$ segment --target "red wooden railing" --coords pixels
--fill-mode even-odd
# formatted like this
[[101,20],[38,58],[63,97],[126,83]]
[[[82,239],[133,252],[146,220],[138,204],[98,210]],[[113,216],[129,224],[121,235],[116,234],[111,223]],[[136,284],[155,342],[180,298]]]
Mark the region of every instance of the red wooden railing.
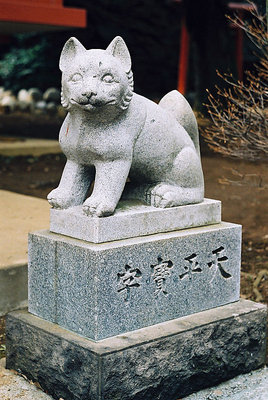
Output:
[[[188,64],[189,54],[190,38],[186,24],[185,19],[183,16],[181,23],[180,50],[179,54],[178,75],[178,82],[177,87],[178,91],[185,95],[187,86],[187,80]],[[235,25],[230,23],[230,28],[236,29],[236,62],[238,74],[238,79],[243,81],[243,30]],[[257,8],[254,4],[230,2],[227,7],[236,14],[242,19],[245,11],[249,12]],[[172,0],[177,3],[182,3],[183,0]]]
[[36,24],[53,26],[80,27],[86,27],[86,11],[82,9],[67,7],[63,7],[63,0],[0,0],[0,22]]

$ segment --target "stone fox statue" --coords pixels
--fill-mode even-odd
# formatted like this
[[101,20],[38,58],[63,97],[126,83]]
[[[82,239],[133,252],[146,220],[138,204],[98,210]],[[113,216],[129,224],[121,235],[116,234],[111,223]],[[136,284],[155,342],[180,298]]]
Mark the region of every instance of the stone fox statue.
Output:
[[[85,214],[101,217],[112,215],[122,194],[127,198],[140,199],[153,206],[162,208],[202,202],[204,193],[203,173],[200,160],[198,130],[194,114],[184,97],[177,91],[170,92],[157,104],[133,92],[133,76],[131,70],[131,59],[126,45],[121,37],[116,37],[105,50],[93,49],[87,51],[76,38],[70,38],[63,48],[60,59],[60,69],[62,73],[62,105],[69,111],[60,131],[59,140],[63,152],[68,159],[58,187],[49,193],[48,200],[52,207],[63,209],[82,204]],[[91,196],[86,199],[89,186],[95,178],[95,183]],[[127,190],[123,191],[129,175],[131,182]]]

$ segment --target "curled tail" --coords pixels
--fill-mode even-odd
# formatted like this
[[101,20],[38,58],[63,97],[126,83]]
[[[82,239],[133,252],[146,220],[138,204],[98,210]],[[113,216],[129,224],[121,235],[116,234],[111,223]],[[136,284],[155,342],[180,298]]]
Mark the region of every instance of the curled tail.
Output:
[[159,107],[160,106],[173,114],[176,119],[184,128],[187,132],[191,138],[194,144],[198,154],[200,155],[199,139],[199,135],[197,122],[194,114],[192,109],[187,101],[181,93],[176,90],[173,90],[164,96],[159,103]]

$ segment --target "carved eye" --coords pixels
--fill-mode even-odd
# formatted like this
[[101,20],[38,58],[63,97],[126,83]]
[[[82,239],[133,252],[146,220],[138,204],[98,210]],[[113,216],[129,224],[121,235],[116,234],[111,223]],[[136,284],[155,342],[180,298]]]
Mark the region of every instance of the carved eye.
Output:
[[114,78],[111,74],[107,74],[103,76],[102,79],[105,83],[110,83],[114,82]]
[[77,82],[81,81],[82,79],[82,75],[78,73],[74,74],[71,78],[71,81],[76,83]]

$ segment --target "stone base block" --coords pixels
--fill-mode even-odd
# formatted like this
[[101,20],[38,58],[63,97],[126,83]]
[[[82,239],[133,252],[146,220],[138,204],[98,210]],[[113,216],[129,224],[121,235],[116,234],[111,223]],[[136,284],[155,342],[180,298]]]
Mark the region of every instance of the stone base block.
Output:
[[98,243],[153,234],[157,233],[166,232],[214,224],[221,222],[221,202],[216,200],[206,199],[201,203],[182,206],[171,208],[161,209],[146,205],[137,201],[129,201],[124,200],[119,203],[114,215],[105,218],[91,217],[85,215],[82,210],[82,206],[73,207],[65,210],[50,209],[50,231],[56,233],[63,234],[75,238],[91,242]]
[[12,312],[7,319],[7,368],[19,371],[34,381],[38,381],[41,386],[56,399],[62,398],[66,400],[176,400],[202,388],[209,387],[240,374],[261,367],[265,361],[266,306],[244,300],[238,302],[153,326],[97,342],[91,341],[32,315],[26,312]]
[[99,244],[90,243],[45,231],[31,234],[29,238],[29,312],[93,340],[99,340],[176,318],[233,302],[239,300],[240,276],[241,226],[233,224],[222,223],[206,227],[202,227]]

